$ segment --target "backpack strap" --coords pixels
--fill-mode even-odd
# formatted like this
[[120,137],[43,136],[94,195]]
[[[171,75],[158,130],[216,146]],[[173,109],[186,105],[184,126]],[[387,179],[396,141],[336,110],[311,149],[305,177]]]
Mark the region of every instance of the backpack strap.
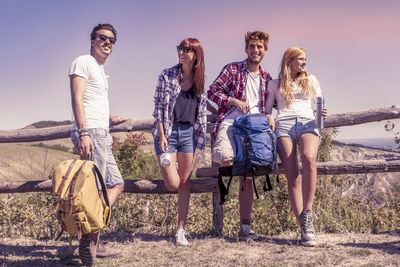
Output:
[[[110,203],[109,205],[109,200],[106,186],[104,180],[104,179],[100,171],[96,165],[95,163],[93,169],[94,170],[97,175],[97,176],[102,188],[102,192],[103,194],[104,200],[106,204],[110,209],[111,211]],[[108,223],[110,219],[110,211],[107,215],[105,222],[105,224],[109,224]]]
[[75,213],[73,217],[74,217],[75,221],[75,224],[78,230],[77,234],[78,238],[78,240],[81,240],[82,236],[82,231],[81,224],[79,218],[78,213]]
[[271,191],[272,189],[272,183],[271,185],[269,174],[266,174],[265,178],[266,177],[263,188],[264,191]]
[[75,158],[71,163],[65,175],[62,176],[62,180],[59,186],[59,187],[54,195],[53,205],[51,210],[49,214],[51,215],[55,210],[56,206],[62,191],[65,185],[65,181],[68,180],[68,176],[69,176],[71,171],[77,160]]
[[227,195],[227,189],[223,182],[222,176],[220,173],[218,176],[218,182],[220,197],[220,205],[224,204],[225,200],[225,196]]
[[74,175],[74,176],[71,181],[69,191],[68,200],[69,216],[72,214],[72,206],[73,194],[76,181],[81,169],[82,169],[85,163],[83,163],[79,169]]
[[[230,185],[233,178],[232,171],[232,166],[227,166],[229,167],[221,167],[219,168],[218,183],[220,195],[220,205],[224,204],[224,203],[229,192]],[[223,180],[223,175],[228,176],[230,176],[227,186],[224,185]]]
[[252,168],[253,172],[252,181],[254,191],[257,198],[258,200],[259,198],[259,197],[256,186],[255,182],[256,176],[256,170],[254,166]]

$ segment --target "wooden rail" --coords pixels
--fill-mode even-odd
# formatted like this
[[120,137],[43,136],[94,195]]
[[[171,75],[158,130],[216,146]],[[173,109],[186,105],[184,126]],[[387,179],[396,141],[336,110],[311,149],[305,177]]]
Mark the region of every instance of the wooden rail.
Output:
[[[394,105],[386,107],[360,111],[328,115],[327,119],[325,121],[325,128],[333,127],[348,126],[392,119],[400,118],[400,107]],[[66,138],[70,136],[70,130],[72,125],[66,125],[64,126],[60,126],[36,129],[6,130],[0,130],[0,143],[26,142],[43,141],[55,139]],[[152,119],[128,119],[126,122],[110,127],[110,132],[125,132],[134,131],[151,130],[154,120]],[[212,114],[207,116],[209,123],[206,130],[209,132],[213,129],[213,124],[216,120],[216,114]],[[209,110],[216,110],[211,106],[209,106]]]
[[[338,174],[361,173],[392,172],[400,172],[400,160],[373,160],[369,161],[339,162],[318,162],[317,165],[318,174]],[[397,106],[386,107],[367,110],[329,115],[325,121],[325,127],[339,127],[400,118],[400,108]],[[217,181],[214,177],[218,176],[218,167],[197,169],[196,176],[201,179],[191,179],[190,189],[192,193],[204,193],[211,192],[213,195],[213,213],[214,225],[215,231],[222,236],[223,224],[223,208],[220,204],[220,199]],[[37,129],[10,130],[8,131],[0,130],[0,143],[44,141],[69,137],[71,125],[53,127]],[[44,192],[52,190],[51,180],[41,181],[15,182],[0,183],[0,193]],[[162,180],[125,180],[125,192],[130,193],[167,194],[177,192],[170,192],[166,189]],[[110,132],[126,132],[133,131],[150,130],[155,120],[151,119],[140,120],[136,119],[129,119],[128,121],[111,127]],[[207,132],[211,132],[217,117],[215,107],[209,104],[207,108],[212,114],[208,116]],[[213,132],[211,142],[213,147],[215,135]],[[281,166],[278,173],[282,173],[283,169]]]
[[[52,180],[36,180],[38,181],[16,182],[6,182],[0,183],[0,193],[13,193],[36,192],[52,192]],[[163,180],[125,180],[125,185],[124,192],[127,193],[159,194],[171,194],[177,192],[172,192],[168,191],[163,182]],[[191,193],[208,193],[210,192],[215,193],[219,192],[217,180],[212,178],[206,179],[192,179],[190,182],[190,189]]]
[[[400,160],[367,160],[363,161],[355,161],[349,162],[339,161],[321,162],[317,162],[317,169],[318,175],[323,175],[346,174],[368,173],[391,172],[400,172]],[[199,178],[208,177],[218,177],[218,167],[213,167],[211,168],[198,168],[195,175]],[[279,175],[280,174],[284,173],[283,165],[279,164],[278,171]],[[301,170],[301,163],[299,163],[299,167]],[[278,173],[275,170],[274,174]]]

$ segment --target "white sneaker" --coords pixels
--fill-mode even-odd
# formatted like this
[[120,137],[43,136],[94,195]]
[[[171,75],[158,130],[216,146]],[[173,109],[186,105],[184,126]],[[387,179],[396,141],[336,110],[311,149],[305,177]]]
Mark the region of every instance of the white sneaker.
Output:
[[175,242],[177,246],[187,246],[188,244],[188,242],[185,236],[186,234],[185,230],[183,229],[178,229],[175,235]]
[[302,222],[301,227],[301,243],[303,246],[312,247],[317,245],[315,232],[313,222],[313,214],[311,210],[303,210],[300,215],[301,221]]
[[242,224],[241,229],[239,233],[239,240],[242,241],[247,241],[251,239],[252,240],[258,240],[259,238],[260,237],[256,235],[251,228],[251,226],[250,225]]

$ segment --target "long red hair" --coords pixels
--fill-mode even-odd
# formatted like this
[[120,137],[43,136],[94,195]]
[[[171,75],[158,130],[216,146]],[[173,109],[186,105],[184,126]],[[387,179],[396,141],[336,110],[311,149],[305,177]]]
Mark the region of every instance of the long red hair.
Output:
[[204,93],[205,75],[205,74],[204,51],[200,43],[197,39],[193,38],[185,38],[182,42],[181,40],[180,46],[185,46],[190,47],[193,49],[196,54],[196,58],[193,65],[194,83],[194,90],[196,95],[199,96]]

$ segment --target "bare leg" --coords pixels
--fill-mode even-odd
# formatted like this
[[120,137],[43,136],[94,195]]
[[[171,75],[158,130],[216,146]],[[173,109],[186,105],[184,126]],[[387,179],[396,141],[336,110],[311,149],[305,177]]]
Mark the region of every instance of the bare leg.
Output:
[[[179,187],[180,181],[179,175],[177,171],[175,161],[176,163],[176,154],[174,153],[170,153],[171,159],[171,163],[169,166],[165,167],[160,166],[161,171],[164,181],[164,183],[166,187],[169,191],[177,191]],[[161,155],[157,155],[159,161]]]
[[183,229],[185,225],[188,212],[188,208],[190,199],[190,177],[193,169],[194,159],[194,153],[178,152],[177,156],[178,160],[178,166],[179,170],[178,171],[180,180],[180,184],[178,190],[178,229]]
[[288,181],[288,193],[292,208],[299,224],[301,224],[300,218],[300,214],[303,208],[302,187],[302,177],[299,172],[298,168],[297,159],[297,152],[296,143],[289,137],[280,137],[278,140],[278,152],[284,168],[286,177]]
[[[244,183],[243,181],[243,177],[240,177],[239,197],[240,215],[240,225],[245,224],[250,225],[250,220],[252,208],[253,200],[253,194],[252,177],[247,177]],[[242,189],[242,184],[243,186],[243,192]]]
[[113,187],[107,189],[108,199],[109,197],[110,206],[112,206],[113,205],[124,190],[124,184],[118,184]]
[[301,153],[302,169],[303,177],[302,182],[303,210],[312,210],[312,207],[314,199],[317,180],[317,173],[316,162],[319,143],[319,137],[311,133],[305,133],[300,136],[299,141],[300,151]]

